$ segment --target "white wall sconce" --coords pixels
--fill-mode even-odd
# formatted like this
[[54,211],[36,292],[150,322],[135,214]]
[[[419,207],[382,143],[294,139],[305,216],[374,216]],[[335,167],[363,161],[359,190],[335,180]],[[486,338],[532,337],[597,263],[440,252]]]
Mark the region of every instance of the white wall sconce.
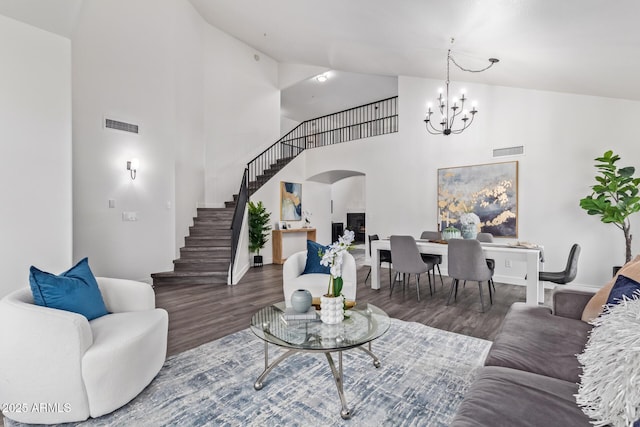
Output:
[[137,174],[137,170],[139,167],[139,160],[136,158],[131,159],[133,160],[127,161],[127,165],[126,167],[130,174],[132,180],[135,180]]

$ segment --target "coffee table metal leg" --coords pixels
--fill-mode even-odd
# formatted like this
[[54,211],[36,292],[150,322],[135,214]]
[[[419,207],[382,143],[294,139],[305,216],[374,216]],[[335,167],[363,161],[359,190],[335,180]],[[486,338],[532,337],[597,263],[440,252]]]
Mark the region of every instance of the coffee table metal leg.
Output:
[[368,349],[363,346],[358,347],[358,348],[366,353],[373,359],[373,363],[374,367],[378,368],[382,365],[376,355],[372,352],[371,347],[371,342],[369,342],[368,345]]
[[339,357],[338,356],[339,363],[339,368],[337,371],[330,352],[326,352],[325,354],[334,377],[340,399],[341,400],[342,408],[340,414],[343,419],[348,419],[352,416],[349,408],[348,408],[343,388],[343,372],[342,355],[342,351],[338,351]]
[[277,358],[269,365],[268,362],[268,345],[265,341],[265,369],[261,375],[258,378],[254,384],[254,389],[259,390],[263,388],[263,382],[269,373],[280,363],[287,358],[299,351],[293,349],[286,352],[281,355]]

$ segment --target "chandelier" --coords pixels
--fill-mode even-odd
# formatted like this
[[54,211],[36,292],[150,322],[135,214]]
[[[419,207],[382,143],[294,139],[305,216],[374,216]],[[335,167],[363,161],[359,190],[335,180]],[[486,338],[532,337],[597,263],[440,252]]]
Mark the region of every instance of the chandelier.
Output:
[[[461,67],[451,55],[451,49],[449,49],[447,55],[446,87],[444,95],[441,87],[439,90],[439,95],[437,99],[438,109],[441,115],[440,119],[435,119],[439,127],[434,126],[432,116],[434,112],[432,103],[427,104],[428,110],[424,121],[428,132],[435,135],[440,134],[447,135],[454,134],[458,134],[462,132],[471,125],[477,112],[477,103],[474,101],[471,105],[471,110],[465,109],[465,104],[468,100],[465,93],[464,88],[461,92],[460,98],[454,97],[450,101],[449,97],[450,71],[450,62],[463,71],[475,73],[484,71],[492,67],[496,63],[500,61],[495,58],[489,58],[490,64],[485,68],[478,70],[472,70]],[[456,118],[460,118],[461,122],[456,129],[454,128]]]

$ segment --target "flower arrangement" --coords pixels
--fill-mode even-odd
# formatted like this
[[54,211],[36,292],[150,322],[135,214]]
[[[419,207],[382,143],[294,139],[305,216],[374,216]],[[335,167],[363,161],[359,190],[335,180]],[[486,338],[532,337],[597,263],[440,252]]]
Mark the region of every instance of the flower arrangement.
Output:
[[472,212],[467,212],[460,215],[460,223],[463,225],[476,225],[480,223],[480,219],[478,215]]
[[355,232],[346,229],[342,237],[341,235],[338,240],[330,245],[326,251],[319,250],[319,255],[322,257],[320,263],[322,265],[330,268],[331,279],[329,285],[327,296],[331,296],[335,297],[340,296],[343,284],[342,273],[343,256],[346,251],[350,250],[355,237]]

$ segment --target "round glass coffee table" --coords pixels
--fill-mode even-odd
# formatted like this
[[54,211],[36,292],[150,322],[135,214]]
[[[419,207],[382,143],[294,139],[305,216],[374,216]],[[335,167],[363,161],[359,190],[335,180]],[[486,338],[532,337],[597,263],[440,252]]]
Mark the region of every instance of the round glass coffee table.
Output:
[[[347,311],[349,318],[337,325],[327,325],[318,320],[284,320],[285,303],[281,302],[261,309],[253,315],[251,322],[251,329],[255,335],[264,340],[265,368],[254,384],[256,390],[262,389],[264,380],[277,365],[292,355],[301,352],[320,352],[325,354],[336,384],[342,407],[340,414],[342,418],[346,419],[350,418],[351,414],[346,401],[343,388],[343,374],[342,351],[358,348],[372,357],[375,368],[380,367],[380,362],[371,349],[371,342],[381,336],[389,329],[390,323],[388,315],[382,310],[374,305],[368,304],[359,305]],[[270,363],[268,351],[269,343],[288,350]],[[332,352],[338,352],[338,366],[337,370],[332,356]]]

